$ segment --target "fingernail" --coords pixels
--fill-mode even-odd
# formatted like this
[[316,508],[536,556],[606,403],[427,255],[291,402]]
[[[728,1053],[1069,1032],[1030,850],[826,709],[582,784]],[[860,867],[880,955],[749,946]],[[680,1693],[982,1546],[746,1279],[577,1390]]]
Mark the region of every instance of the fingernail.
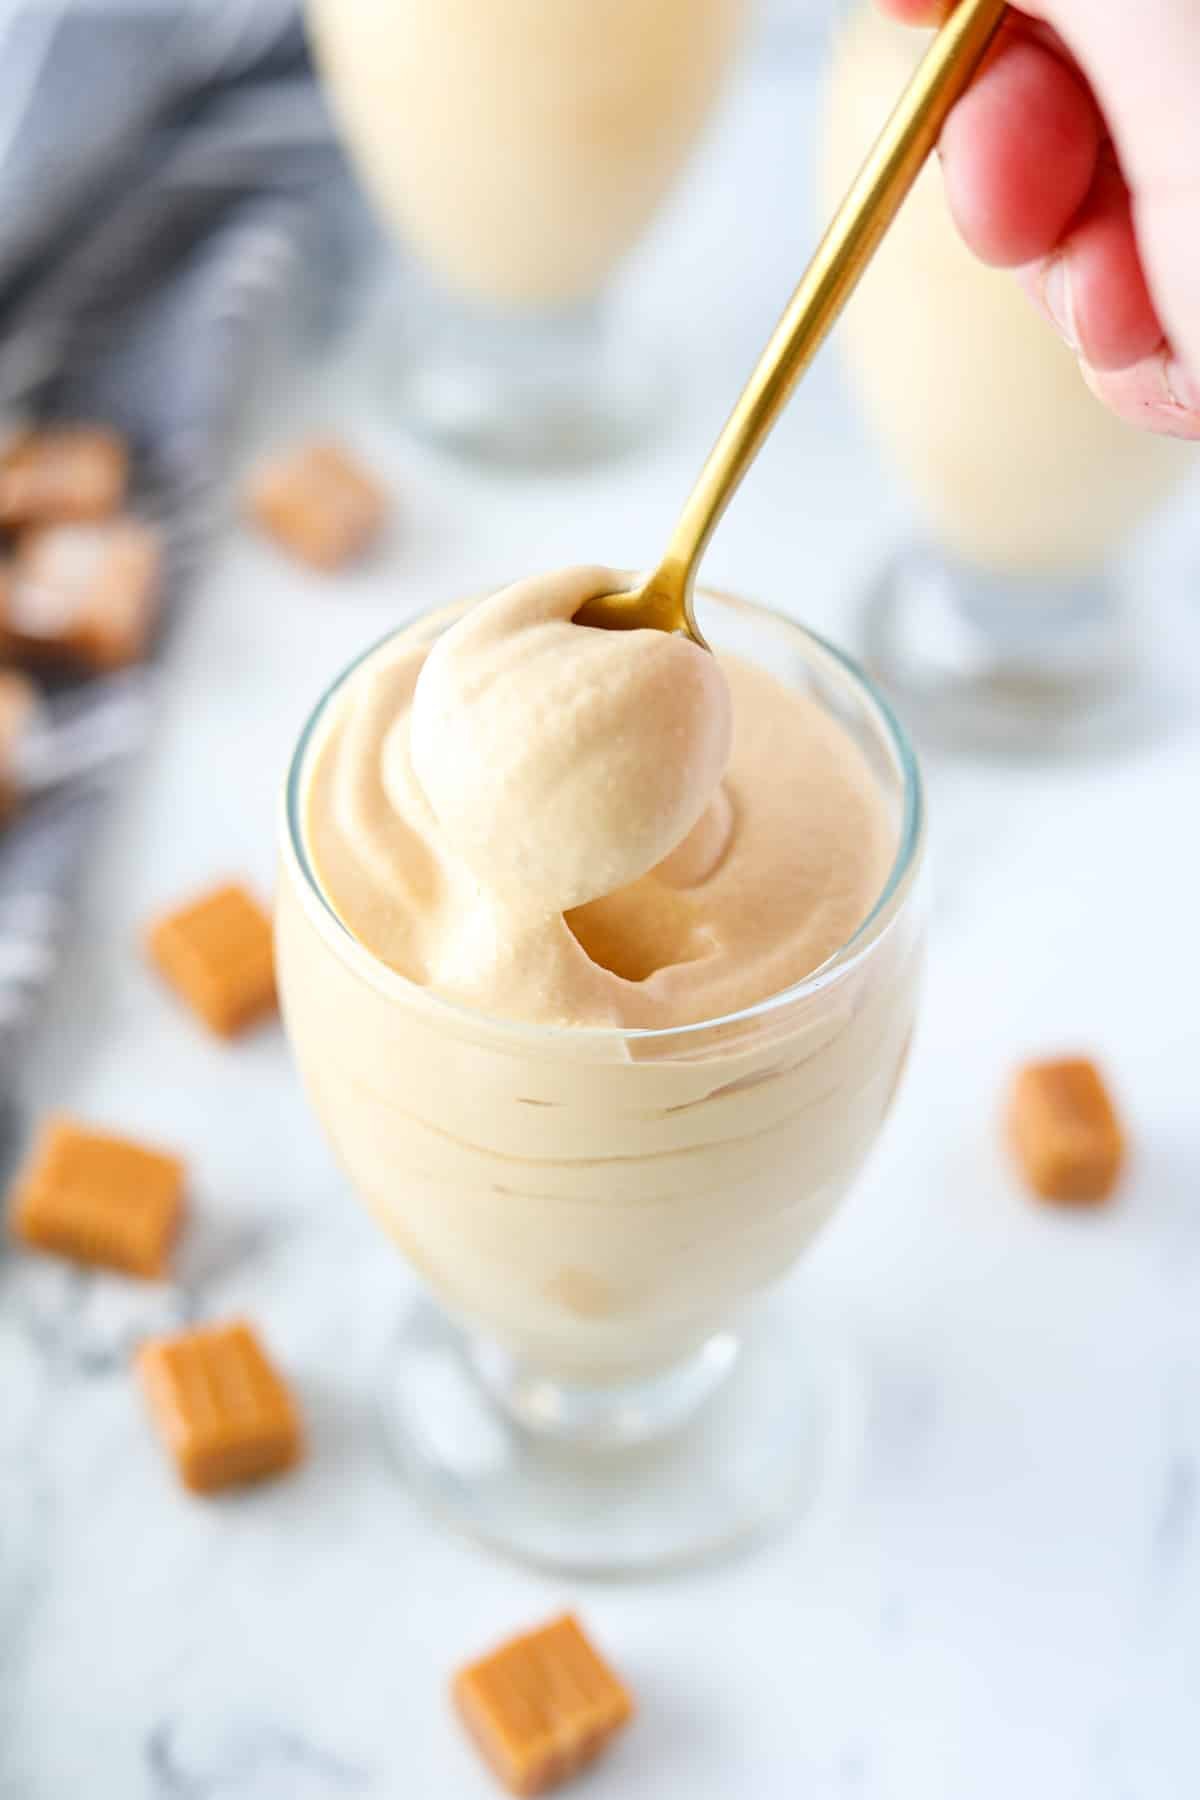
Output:
[[1051,258],[1044,268],[1041,280],[1041,293],[1047,311],[1060,335],[1072,350],[1078,351],[1080,347],[1075,329],[1071,303],[1069,274],[1065,254],[1060,253]]
[[1169,402],[1181,410],[1200,412],[1200,383],[1179,359],[1168,354],[1164,361],[1164,381]]

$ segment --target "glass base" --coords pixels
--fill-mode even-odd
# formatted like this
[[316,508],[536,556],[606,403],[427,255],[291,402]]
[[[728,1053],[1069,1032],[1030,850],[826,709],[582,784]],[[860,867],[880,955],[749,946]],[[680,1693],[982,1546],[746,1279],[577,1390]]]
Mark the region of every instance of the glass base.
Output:
[[932,745],[1007,753],[1070,753],[1117,749],[1153,730],[1157,707],[1149,670],[1119,592],[1102,578],[1060,583],[1007,580],[959,565],[920,545],[900,552],[881,572],[869,590],[863,616],[863,661],[893,698],[918,736]]
[[511,314],[475,307],[433,288],[414,271],[395,298],[395,328],[389,336],[389,355],[399,353],[395,364],[382,375],[382,390],[411,431],[461,455],[486,463],[536,468],[578,467],[623,453],[644,442],[663,415],[668,392],[665,360],[613,314],[603,298],[561,309]]
[[711,1339],[693,1359],[657,1378],[614,1389],[568,1386],[537,1377],[496,1347],[465,1335],[428,1301],[418,1301],[405,1317],[384,1375],[381,1398],[385,1433],[415,1494],[447,1521],[475,1540],[541,1569],[583,1576],[631,1576],[662,1572],[715,1557],[801,1516],[809,1518],[849,1471],[861,1432],[861,1398],[853,1366],[836,1332],[780,1296],[739,1340],[725,1333]]

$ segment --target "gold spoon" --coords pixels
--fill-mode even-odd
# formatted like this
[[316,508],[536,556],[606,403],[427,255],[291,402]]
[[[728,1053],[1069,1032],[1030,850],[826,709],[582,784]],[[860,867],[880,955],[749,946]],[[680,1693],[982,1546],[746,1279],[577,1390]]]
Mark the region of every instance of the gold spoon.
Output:
[[664,559],[635,589],[590,598],[574,617],[581,624],[611,629],[655,628],[687,635],[705,645],[694,615],[693,591],[697,566],[728,504],[802,374],[842,310],[924,164],[955,101],[965,89],[998,30],[1006,10],[1005,0],[959,0],[916,70],[827,231],[708,458],[678,520]]

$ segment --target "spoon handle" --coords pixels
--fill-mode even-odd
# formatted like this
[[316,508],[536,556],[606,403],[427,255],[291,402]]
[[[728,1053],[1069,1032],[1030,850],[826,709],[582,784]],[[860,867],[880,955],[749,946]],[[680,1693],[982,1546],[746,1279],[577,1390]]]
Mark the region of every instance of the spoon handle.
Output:
[[1006,0],[959,0],[916,70],[829,227],[706,462],[678,521],[660,571],[682,586],[689,614],[691,583],[700,558],[727,505],[801,376],[839,315],[922,168],[953,105],[968,84],[1003,20]]

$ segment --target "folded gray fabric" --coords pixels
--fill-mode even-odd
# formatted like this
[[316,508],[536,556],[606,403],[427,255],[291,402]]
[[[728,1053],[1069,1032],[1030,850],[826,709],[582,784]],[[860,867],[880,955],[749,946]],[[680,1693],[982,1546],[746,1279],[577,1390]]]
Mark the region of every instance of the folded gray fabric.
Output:
[[[158,518],[166,529],[169,602],[175,604],[215,517],[225,453],[270,339],[336,297],[335,281],[367,241],[362,216],[336,148],[291,0],[8,0],[0,6],[0,57],[5,94],[0,119],[0,421],[37,416],[106,420],[127,435],[136,450],[135,507]],[[89,835],[120,759],[142,736],[153,675],[150,669],[54,693],[37,755],[41,792],[0,840],[0,1092],[10,1086],[17,1048],[53,970]]]

